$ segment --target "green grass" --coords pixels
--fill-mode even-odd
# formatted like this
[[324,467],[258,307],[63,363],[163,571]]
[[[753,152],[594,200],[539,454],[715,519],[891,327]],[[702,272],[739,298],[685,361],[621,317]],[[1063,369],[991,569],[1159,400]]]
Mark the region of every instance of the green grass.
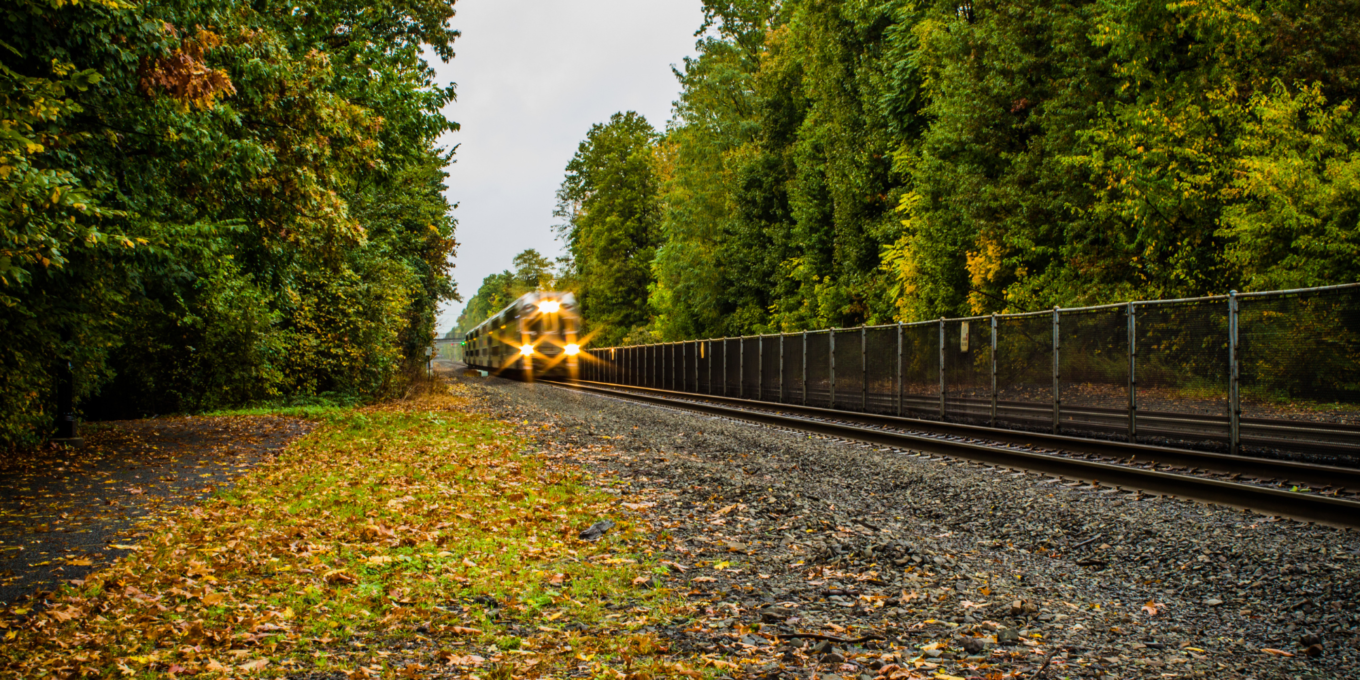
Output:
[[[321,426],[210,502],[163,519],[139,550],[77,586],[59,590],[49,611],[24,621],[6,618],[10,641],[0,653],[4,673],[18,678],[107,673],[147,678],[175,674],[280,676],[306,669],[402,668],[434,663],[465,663],[484,677],[509,673],[528,678],[586,666],[599,671],[621,663],[642,677],[680,673],[660,640],[637,629],[685,616],[684,605],[670,591],[633,585],[656,570],[646,530],[614,514],[610,496],[588,490],[576,471],[523,452],[528,445],[508,425],[471,414],[452,396],[429,396],[382,406],[298,405],[219,412],[220,416],[276,414],[317,419]],[[620,524],[596,544],[580,542],[575,534],[606,515]],[[411,653],[377,654],[417,641]],[[566,632],[566,623],[582,624],[592,633]],[[495,609],[480,603],[494,597]]]

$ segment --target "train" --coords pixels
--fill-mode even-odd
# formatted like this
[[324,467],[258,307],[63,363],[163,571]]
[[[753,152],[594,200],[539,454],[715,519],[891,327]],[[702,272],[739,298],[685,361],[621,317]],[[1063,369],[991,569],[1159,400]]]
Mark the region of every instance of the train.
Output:
[[463,349],[464,362],[467,366],[501,376],[529,380],[541,378],[554,379],[575,379],[579,374],[580,361],[584,358],[583,340],[580,335],[581,319],[578,302],[574,294],[560,291],[538,291],[525,294],[499,312],[466,333]]

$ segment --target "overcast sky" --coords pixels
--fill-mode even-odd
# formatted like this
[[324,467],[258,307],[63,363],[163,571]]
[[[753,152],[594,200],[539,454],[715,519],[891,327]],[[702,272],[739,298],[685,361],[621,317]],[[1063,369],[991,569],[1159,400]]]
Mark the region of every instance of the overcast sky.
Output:
[[[592,124],[606,121],[615,112],[632,110],[641,113],[658,129],[663,129],[679,87],[670,69],[694,53],[695,33],[702,21],[701,0],[458,0],[453,26],[463,34],[455,44],[457,56],[447,64],[435,62],[441,81],[457,83],[458,100],[445,111],[462,129],[448,136],[444,145],[459,144],[455,162],[450,168],[448,196],[456,208],[458,250],[453,273],[464,300],[474,295],[484,276],[510,268],[514,254],[533,247],[553,259],[563,251],[552,230],[555,195],[565,168]],[[455,302],[442,307],[437,327],[441,335],[451,328],[464,304]]]

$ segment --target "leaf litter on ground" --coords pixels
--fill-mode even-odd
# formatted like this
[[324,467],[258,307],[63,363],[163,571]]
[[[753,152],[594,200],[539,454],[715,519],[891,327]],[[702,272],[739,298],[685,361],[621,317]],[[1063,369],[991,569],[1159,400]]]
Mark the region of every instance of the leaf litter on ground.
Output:
[[[513,425],[471,412],[457,388],[437,383],[423,394],[371,407],[309,412],[322,421],[316,429],[202,504],[167,511],[138,547],[112,565],[49,593],[43,610],[9,608],[0,615],[5,645],[0,654],[0,674],[9,677],[281,677],[338,671],[347,677],[425,677],[429,676],[534,677],[570,674],[634,678],[713,675],[724,662],[672,654],[657,630],[694,614],[680,596],[661,586],[650,525],[611,506],[612,497],[584,485],[582,470],[553,456],[535,454]],[[618,525],[590,543],[577,536],[608,514]]]

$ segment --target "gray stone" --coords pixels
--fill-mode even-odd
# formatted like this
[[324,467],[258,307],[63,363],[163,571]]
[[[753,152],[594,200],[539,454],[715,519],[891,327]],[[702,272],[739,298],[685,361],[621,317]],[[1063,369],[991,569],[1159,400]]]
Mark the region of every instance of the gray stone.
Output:
[[608,520],[603,520],[594,524],[584,531],[580,533],[579,538],[586,541],[592,541],[597,540],[615,526],[615,522]]
[[777,623],[781,622],[795,614],[793,610],[788,608],[777,606],[766,607],[760,610],[760,618],[763,623]]
[[969,637],[965,637],[961,642],[960,646],[971,655],[976,655],[984,652],[989,648],[989,643],[981,638]]

